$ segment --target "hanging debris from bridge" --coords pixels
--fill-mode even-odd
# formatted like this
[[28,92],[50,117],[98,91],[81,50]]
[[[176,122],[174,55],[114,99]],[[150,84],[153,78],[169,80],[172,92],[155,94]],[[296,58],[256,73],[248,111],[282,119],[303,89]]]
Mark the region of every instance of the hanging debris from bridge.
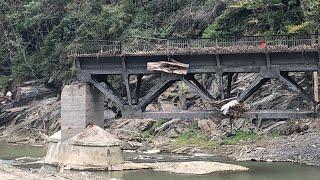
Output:
[[181,74],[186,75],[188,72],[189,64],[180,63],[180,62],[173,60],[172,61],[172,62],[167,61],[149,62],[147,64],[147,70],[150,71],[157,71],[169,73],[176,74]]
[[239,103],[237,100],[233,100],[231,101],[226,104],[222,106],[220,110],[222,111],[224,115],[227,115],[229,111],[229,109],[240,104]]

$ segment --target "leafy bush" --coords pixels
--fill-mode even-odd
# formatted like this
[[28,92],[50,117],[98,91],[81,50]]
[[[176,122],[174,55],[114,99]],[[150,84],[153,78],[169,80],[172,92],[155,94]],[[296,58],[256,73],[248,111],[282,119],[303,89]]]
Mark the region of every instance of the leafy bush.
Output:
[[6,76],[0,76],[0,91],[3,90],[5,90],[9,87],[10,83],[12,80],[10,77]]
[[[291,33],[312,33],[320,30],[320,13],[318,0],[306,0],[301,4],[295,0],[250,1],[246,0],[233,1],[229,0],[175,0],[149,1],[137,6],[132,0],[116,1],[108,1],[94,0],[90,1],[80,0],[76,1],[72,0],[65,1],[39,0],[18,1],[14,3],[4,0],[0,0],[1,13],[0,34],[4,35],[0,40],[0,75],[16,77],[21,76],[25,78],[48,78],[56,74],[63,74],[71,69],[71,64],[67,57],[67,47],[78,40],[91,39],[123,39],[129,36],[139,36],[165,38],[180,37],[210,37],[232,35],[284,34]],[[62,78],[68,78],[71,76],[67,75]]]

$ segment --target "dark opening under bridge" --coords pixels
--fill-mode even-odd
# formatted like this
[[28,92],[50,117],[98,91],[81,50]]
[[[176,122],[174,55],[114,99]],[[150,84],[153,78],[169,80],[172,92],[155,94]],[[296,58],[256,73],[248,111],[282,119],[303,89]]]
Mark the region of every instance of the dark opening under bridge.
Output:
[[[212,95],[201,84],[194,76],[195,74],[210,73],[217,73],[220,80],[220,86],[223,87],[223,76],[228,76],[227,91],[223,93],[223,88],[221,88],[221,98],[230,98],[231,80],[234,73],[258,73],[257,77],[237,98],[238,102],[243,102],[247,99],[263,85],[271,79],[278,79],[292,90],[296,91],[314,105],[318,104],[317,100],[304,90],[293,78],[289,76],[289,72],[318,72],[320,65],[320,35],[314,34],[315,35],[292,36],[278,36],[262,37],[258,36],[238,37],[230,37],[206,39],[175,39],[171,40],[161,39],[130,38],[122,41],[87,41],[74,43],[69,56],[74,58],[78,74],[77,74],[79,81],[89,82],[93,85],[118,106],[123,117],[132,118],[173,118],[177,117],[198,118],[208,118],[216,115],[217,110],[199,111],[160,112],[147,112],[145,108],[167,89],[177,81],[182,81],[206,102],[216,102]],[[180,75],[146,70],[148,62],[168,61],[173,60],[189,65],[188,72],[186,75]],[[315,111],[310,109],[310,111],[297,112],[287,111],[271,111],[249,112],[246,115],[268,118],[301,117],[314,115]],[[126,88],[126,96],[120,95],[106,78],[109,75],[121,75]],[[146,75],[158,75],[160,77],[152,88],[144,95],[140,92],[142,77]],[[136,81],[134,86],[129,81],[131,76],[136,76]]]

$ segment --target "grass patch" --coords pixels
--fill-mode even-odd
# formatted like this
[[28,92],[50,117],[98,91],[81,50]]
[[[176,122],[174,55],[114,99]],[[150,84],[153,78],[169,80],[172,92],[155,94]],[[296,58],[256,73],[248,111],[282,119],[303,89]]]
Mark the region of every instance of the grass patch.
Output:
[[228,138],[221,142],[222,145],[232,145],[239,144],[241,142],[252,141],[257,140],[261,137],[259,135],[253,132],[247,132],[241,131],[237,131],[235,135]]
[[174,143],[179,146],[192,145],[196,145],[197,147],[207,149],[215,147],[217,144],[217,142],[212,141],[208,141],[204,134],[201,133],[196,127],[196,125],[192,125],[190,126],[189,126],[187,131],[183,133],[182,133],[176,138]]
[[280,137],[281,136],[279,132],[272,132],[266,135],[269,137],[272,138]]
[[0,76],[0,90],[5,90],[9,87],[10,83],[12,80],[9,76]]

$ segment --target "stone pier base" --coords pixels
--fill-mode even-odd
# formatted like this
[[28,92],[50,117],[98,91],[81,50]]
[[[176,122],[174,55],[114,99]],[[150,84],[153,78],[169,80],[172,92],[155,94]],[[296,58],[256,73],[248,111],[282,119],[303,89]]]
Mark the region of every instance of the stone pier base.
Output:
[[123,163],[123,158],[122,151],[120,148],[120,141],[104,130],[99,127],[91,124],[88,128],[83,130],[78,134],[64,141],[59,140],[60,131],[55,134],[51,136],[45,160],[45,164],[51,164],[59,166],[65,169],[75,169],[79,170],[86,169],[92,169],[111,170],[118,169],[118,166]]
[[57,165],[64,168],[75,169],[96,168],[107,169],[112,169],[116,166],[123,163],[122,152],[119,145],[121,142],[103,129],[104,121],[104,95],[92,86],[88,84],[80,83],[82,84],[68,85],[64,87],[61,97],[61,115],[62,119],[60,131],[50,137],[45,163]]

